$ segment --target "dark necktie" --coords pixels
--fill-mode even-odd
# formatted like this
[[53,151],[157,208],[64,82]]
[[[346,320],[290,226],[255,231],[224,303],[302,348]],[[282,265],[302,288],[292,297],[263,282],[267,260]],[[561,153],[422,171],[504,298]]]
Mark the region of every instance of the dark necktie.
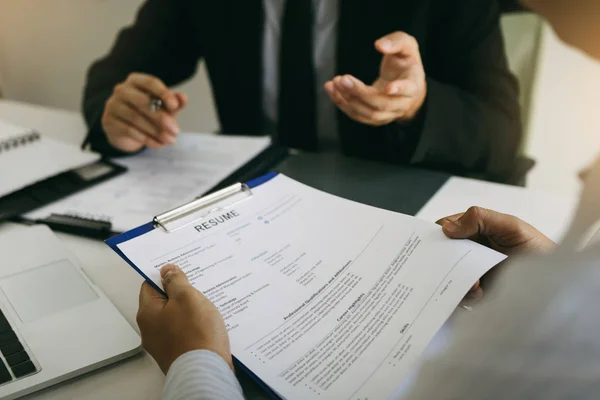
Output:
[[286,0],[281,32],[280,53],[278,115],[278,134],[279,144],[289,147],[312,151],[317,151],[316,112],[315,77],[313,58],[313,29],[314,19],[312,6],[313,0]]

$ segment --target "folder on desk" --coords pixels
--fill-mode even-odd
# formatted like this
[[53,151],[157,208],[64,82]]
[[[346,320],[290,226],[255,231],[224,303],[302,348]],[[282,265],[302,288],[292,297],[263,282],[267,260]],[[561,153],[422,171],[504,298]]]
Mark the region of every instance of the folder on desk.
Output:
[[0,221],[10,219],[93,185],[124,172],[125,168],[101,159],[99,154],[82,151],[76,146],[44,136],[37,132],[0,121]]
[[504,259],[503,255],[470,241],[453,241],[445,237],[438,225],[412,217],[360,204],[313,189],[281,174],[271,173],[246,183],[239,183],[156,216],[149,222],[105,242],[157,290],[163,291],[159,270],[166,264],[179,264],[192,285],[216,305],[223,317],[237,366],[246,371],[273,395],[287,399],[349,398],[388,398],[402,384],[402,378],[408,375],[430,340],[476,281],[491,267]]

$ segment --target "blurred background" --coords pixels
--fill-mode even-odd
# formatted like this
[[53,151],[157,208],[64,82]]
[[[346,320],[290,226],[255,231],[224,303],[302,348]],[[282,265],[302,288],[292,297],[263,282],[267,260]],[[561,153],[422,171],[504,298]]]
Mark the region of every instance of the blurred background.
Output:
[[[521,82],[522,93],[521,98],[526,132],[523,153],[536,160],[536,166],[528,176],[527,187],[569,194],[579,191],[577,172],[586,166],[600,151],[600,65],[582,54],[563,45],[544,22],[534,15],[522,13],[505,15],[502,21],[511,68]],[[69,110],[79,111],[86,71],[90,64],[108,51],[120,28],[131,23],[142,0],[0,0],[0,97]],[[204,68],[200,66],[195,77],[182,87],[190,97],[190,107],[181,115],[181,125],[184,130],[210,132],[216,130],[218,125]]]

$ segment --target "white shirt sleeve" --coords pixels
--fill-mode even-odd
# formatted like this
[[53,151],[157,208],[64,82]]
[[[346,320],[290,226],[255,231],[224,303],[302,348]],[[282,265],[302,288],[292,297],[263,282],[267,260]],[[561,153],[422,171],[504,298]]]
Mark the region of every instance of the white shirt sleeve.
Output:
[[197,350],[186,353],[177,358],[170,368],[167,375],[163,393],[163,400],[209,400],[220,399],[243,400],[243,391],[232,370],[220,356],[210,351],[204,350]]

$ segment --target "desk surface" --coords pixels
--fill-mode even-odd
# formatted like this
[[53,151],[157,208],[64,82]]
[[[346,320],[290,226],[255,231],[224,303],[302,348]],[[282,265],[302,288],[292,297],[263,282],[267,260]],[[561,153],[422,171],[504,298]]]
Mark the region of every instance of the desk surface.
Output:
[[414,216],[421,208],[439,189],[450,177],[448,174],[399,166],[395,166],[349,158],[337,154],[303,154],[290,157],[280,164],[277,170],[299,181],[317,189],[345,198],[369,205]]

